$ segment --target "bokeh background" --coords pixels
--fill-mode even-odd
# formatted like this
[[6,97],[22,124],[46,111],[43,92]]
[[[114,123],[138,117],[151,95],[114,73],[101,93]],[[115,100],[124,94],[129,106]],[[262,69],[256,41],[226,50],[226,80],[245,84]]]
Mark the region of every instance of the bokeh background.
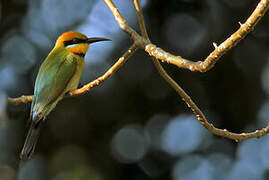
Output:
[[[80,179],[101,180],[143,180],[147,179],[168,180],[211,180],[215,179],[226,180],[269,180],[269,135],[257,139],[250,139],[238,143],[213,135],[205,130],[171,87],[159,76],[150,59],[143,51],[139,51],[109,79],[86,94],[61,101],[49,116],[38,143],[34,157],[26,163],[19,163],[19,155],[27,130],[26,126],[31,104],[7,105],[6,98],[32,94],[36,75],[40,65],[53,46],[56,39],[62,32],[73,30],[81,32],[91,37],[96,36],[111,38],[113,42],[103,42],[92,45],[86,57],[86,66],[81,82],[81,86],[104,73],[131,44],[131,40],[119,28],[108,9],[102,0],[0,0],[0,150],[0,180],[76,180]],[[213,69],[205,73],[192,72],[170,65],[164,64],[166,70],[186,91],[203,111],[211,123],[220,128],[225,128],[234,132],[249,132],[267,125],[269,112],[269,66],[268,62],[269,32],[269,15],[267,14],[254,31],[236,47],[223,56]],[[168,51],[192,60],[203,60],[213,49],[212,41],[219,44],[239,27],[239,21],[243,23],[256,6],[259,0],[141,0],[147,27],[152,42]],[[137,19],[131,0],[114,0],[120,11],[130,25],[138,30]]]

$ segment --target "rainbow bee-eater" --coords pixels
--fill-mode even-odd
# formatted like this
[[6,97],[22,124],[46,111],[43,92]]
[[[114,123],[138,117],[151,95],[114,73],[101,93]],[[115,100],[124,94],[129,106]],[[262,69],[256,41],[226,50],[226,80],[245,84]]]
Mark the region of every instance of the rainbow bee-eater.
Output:
[[41,126],[48,115],[55,107],[57,103],[61,100],[68,91],[73,90],[77,88],[84,68],[84,57],[88,49],[90,44],[95,42],[109,40],[105,38],[89,38],[82,33],[74,32],[65,32],[58,38],[54,47],[40,67],[35,83],[34,92],[34,97],[31,105],[30,120],[30,127],[26,138],[25,143],[20,156],[22,160],[29,159],[33,153],[39,136]]

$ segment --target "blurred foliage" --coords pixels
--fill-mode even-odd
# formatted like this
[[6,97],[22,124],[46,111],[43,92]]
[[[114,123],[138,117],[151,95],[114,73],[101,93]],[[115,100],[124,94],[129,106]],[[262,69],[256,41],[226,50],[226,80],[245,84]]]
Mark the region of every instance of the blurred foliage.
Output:
[[[23,164],[19,164],[19,154],[26,134],[30,105],[6,106],[5,96],[15,97],[33,93],[34,81],[40,64],[53,46],[58,35],[67,30],[76,30],[91,36],[100,36],[113,39],[112,43],[92,45],[86,57],[86,65],[81,83],[85,84],[102,74],[127,48],[131,44],[126,35],[121,31],[103,1],[71,0],[1,0],[0,40],[0,180],[12,180],[17,177],[21,180],[41,179],[64,180],[82,179],[103,180],[172,179],[176,180],[217,179],[225,180],[242,179],[268,179],[269,165],[268,158],[269,136],[236,143],[210,134],[199,124],[181,99],[157,73],[148,57],[140,50],[116,73],[108,80],[85,95],[64,99],[48,117],[46,125],[42,130],[36,153],[33,159]],[[265,126],[268,121],[269,109],[268,101],[269,83],[268,45],[269,41],[269,18],[267,14],[254,31],[235,48],[222,57],[213,69],[206,73],[195,73],[180,69],[171,65],[164,65],[173,78],[183,87],[205,113],[209,120],[218,127],[237,132],[250,131]],[[142,0],[144,15],[151,40],[163,49],[190,59],[203,60],[213,49],[212,42],[220,43],[239,27],[238,22],[245,20],[257,4],[257,0]],[[130,25],[138,29],[136,15],[131,1],[117,0],[116,4]]]

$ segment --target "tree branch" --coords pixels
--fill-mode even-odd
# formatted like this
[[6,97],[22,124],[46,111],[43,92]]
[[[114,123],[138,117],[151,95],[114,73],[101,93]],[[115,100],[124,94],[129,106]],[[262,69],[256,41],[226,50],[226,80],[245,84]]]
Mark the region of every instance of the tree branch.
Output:
[[197,119],[200,123],[202,125],[213,134],[224,137],[234,140],[238,142],[245,139],[254,138],[258,138],[265,135],[265,134],[269,133],[269,125],[264,128],[260,130],[255,130],[254,132],[246,133],[239,133],[241,134],[235,133],[229,132],[229,131],[225,129],[221,129],[214,127],[214,125],[209,123],[203,113],[182,88],[170,77],[157,60],[153,58],[153,61],[156,68],[160,74],[174,89],[182,98],[182,99],[192,111],[196,116]]
[[[152,59],[155,66],[159,73],[170,85],[182,98],[182,99],[192,111],[196,116],[198,121],[208,130],[214,134],[220,136],[235,140],[237,142],[245,139],[252,138],[258,138],[262,136],[263,136],[269,132],[269,126],[266,127],[260,130],[257,130],[253,132],[249,133],[243,133],[239,134],[230,132],[229,131],[225,129],[221,129],[214,127],[214,125],[209,123],[203,113],[183,89],[172,79],[164,69],[160,63],[157,59],[153,57]],[[138,0],[134,0],[134,4],[137,12],[139,23],[140,29],[144,38],[148,39],[148,37],[146,27],[144,21],[143,14],[140,7]]]
[[137,47],[134,43],[118,60],[107,72],[98,78],[91,82],[83,86],[84,87],[68,92],[69,96],[73,96],[85,93],[89,91],[92,88],[100,84],[106,80],[108,78],[121,67],[126,60],[137,50]]
[[142,37],[132,28],[128,25],[126,21],[122,16],[116,7],[114,3],[110,0],[104,0],[104,1],[109,8],[115,19],[119,25],[122,30],[127,33],[130,37],[139,47],[144,48],[146,44],[149,44],[149,42],[148,42]]
[[221,43],[218,47],[216,43],[213,43],[215,50],[211,53],[209,55],[204,61],[199,61],[195,62],[187,60],[179,56],[176,56],[169,53],[159,48],[153,44],[150,44],[146,45],[145,50],[147,52],[152,56],[163,61],[164,62],[170,63],[182,68],[188,69],[192,71],[197,71],[204,72],[210,70],[220,58],[222,56],[233,47],[243,39],[247,34],[253,30],[256,25],[264,15],[267,11],[269,7],[269,0],[261,0],[251,15],[246,21],[244,24],[238,23],[240,24],[240,28],[227,39],[222,43]]
[[147,39],[148,42],[150,42],[146,28],[143,15],[140,5],[139,0],[134,0],[134,5],[137,13],[138,19],[139,24],[141,32],[143,38]]
[[122,16],[115,5],[112,1],[113,0],[104,0],[104,1],[110,10],[114,17],[116,21],[122,30],[127,33],[137,46],[141,48],[142,49],[144,49],[147,44],[149,44],[151,43],[147,40],[149,39],[144,38],[141,36],[132,28],[127,24],[125,19]]
[[21,97],[13,98],[8,98],[8,104],[12,104],[16,105],[22,103],[27,103],[32,101],[33,99],[33,95],[29,95],[29,96],[22,95]]
[[[184,68],[193,71],[198,71],[203,72],[207,71],[212,68],[215,64],[220,58],[222,56],[227,52],[245,37],[249,32],[253,30],[255,26],[260,20],[264,15],[268,9],[269,5],[269,0],[261,0],[251,15],[244,24],[240,24],[240,28],[227,39],[222,43],[218,47],[216,43],[213,43],[215,50],[209,54],[209,56],[203,61],[199,61],[195,62],[185,59],[180,56],[176,56],[170,53],[165,51],[153,44],[151,44],[149,40],[137,34],[126,22],[114,4],[111,0],[104,0],[107,5],[111,11],[122,30],[126,32],[134,41],[138,46],[146,51],[149,55],[154,57],[164,62],[173,64],[181,68]],[[140,21],[143,16],[141,18],[138,10],[138,18]],[[137,1],[138,0],[134,1],[136,9],[137,7]],[[142,34],[144,33],[141,29]]]

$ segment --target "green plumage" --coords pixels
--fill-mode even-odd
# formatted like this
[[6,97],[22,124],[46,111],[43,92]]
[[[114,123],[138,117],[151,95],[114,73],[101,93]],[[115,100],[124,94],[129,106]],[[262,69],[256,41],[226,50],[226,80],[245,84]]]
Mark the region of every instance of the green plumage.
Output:
[[34,152],[36,143],[39,136],[40,129],[47,115],[53,110],[56,105],[64,96],[68,91],[78,88],[77,87],[84,68],[84,57],[89,47],[89,44],[101,41],[106,41],[110,39],[92,37],[94,38],[89,38],[83,34],[78,32],[71,32],[66,32],[59,36],[53,49],[42,64],[40,68],[36,79],[34,91],[34,97],[31,108],[30,118],[30,126],[25,142],[24,146],[21,153],[21,159],[24,160],[29,159]]
[[21,153],[21,159],[27,159],[31,156],[34,151],[37,140],[39,136],[41,125],[46,117],[53,109],[56,105],[64,96],[68,91],[72,90],[77,88],[84,66],[84,58],[72,53],[67,50],[62,48],[58,48],[57,50],[52,50],[46,59],[42,64],[39,70],[35,84],[34,93],[34,99],[32,103],[31,109],[31,113],[30,117],[31,123],[24,147]]
[[56,50],[60,52],[52,51],[44,62],[41,66],[36,80],[34,94],[34,100],[32,104],[31,113],[33,117],[33,120],[37,119],[33,116],[39,116],[38,120],[39,119],[45,118],[55,106],[59,100],[61,100],[65,94],[67,92],[73,89],[77,88],[79,81],[84,65],[84,59],[81,57],[69,52],[66,50],[60,50],[62,51]]

